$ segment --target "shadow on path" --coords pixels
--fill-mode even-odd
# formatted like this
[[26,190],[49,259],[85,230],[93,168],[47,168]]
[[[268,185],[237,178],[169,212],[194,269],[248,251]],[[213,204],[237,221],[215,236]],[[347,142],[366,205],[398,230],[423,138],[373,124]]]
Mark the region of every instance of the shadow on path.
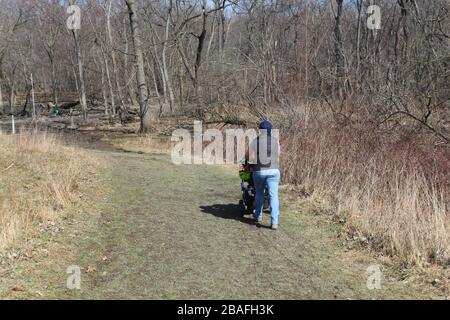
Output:
[[235,220],[251,225],[255,225],[259,227],[265,227],[255,223],[251,215],[248,215],[243,217],[241,213],[241,207],[237,204],[213,204],[215,205],[204,206],[200,206],[200,211],[224,219],[228,219]]

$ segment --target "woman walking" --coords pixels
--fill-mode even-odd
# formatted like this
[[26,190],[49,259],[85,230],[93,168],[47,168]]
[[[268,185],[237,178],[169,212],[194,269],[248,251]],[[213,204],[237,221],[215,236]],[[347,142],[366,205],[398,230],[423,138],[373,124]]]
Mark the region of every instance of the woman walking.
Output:
[[264,200],[264,191],[267,186],[270,201],[271,223],[271,228],[277,231],[279,224],[279,199],[278,192],[280,179],[279,160],[279,145],[278,136],[272,136],[272,124],[268,121],[263,121],[259,126],[260,132],[258,137],[254,140],[250,146],[250,161],[254,164],[253,169],[253,179],[256,191],[254,219],[259,223],[262,223]]

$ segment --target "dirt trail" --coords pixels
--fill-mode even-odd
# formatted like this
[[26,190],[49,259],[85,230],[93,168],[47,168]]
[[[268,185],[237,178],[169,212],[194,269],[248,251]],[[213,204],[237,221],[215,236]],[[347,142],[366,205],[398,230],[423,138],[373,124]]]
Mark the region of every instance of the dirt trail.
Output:
[[[14,278],[32,294],[26,298],[35,297],[34,292],[46,298],[133,299],[244,299],[377,298],[428,297],[425,293],[410,285],[391,279],[389,270],[384,271],[381,290],[367,290],[365,268],[378,262],[363,255],[347,252],[336,240],[336,225],[321,222],[321,217],[292,204],[286,196],[282,196],[281,230],[275,231],[254,225],[250,220],[240,218],[238,205],[239,196],[239,179],[234,171],[229,168],[210,166],[174,166],[168,156],[118,152],[106,149],[94,152],[109,166],[101,173],[102,184],[111,186],[111,191],[94,193],[86,199],[85,207],[98,213],[95,223],[89,222],[89,231],[83,231],[79,237],[69,240],[67,234],[57,241],[75,249],[70,259],[60,257],[50,265],[30,264],[27,268],[16,270]],[[94,266],[94,272],[83,271],[81,291],[65,289],[66,269],[69,264],[85,267]],[[266,214],[264,222],[269,225],[269,218]]]

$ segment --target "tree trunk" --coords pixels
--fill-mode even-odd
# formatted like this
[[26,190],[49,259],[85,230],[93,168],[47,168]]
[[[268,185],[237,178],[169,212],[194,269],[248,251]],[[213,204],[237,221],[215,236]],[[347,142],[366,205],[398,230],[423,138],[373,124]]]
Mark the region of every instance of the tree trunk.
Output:
[[199,74],[199,70],[201,65],[202,59],[202,54],[206,37],[206,21],[207,17],[206,10],[206,5],[204,5],[203,10],[202,30],[199,36],[198,37],[198,43],[196,55],[196,59],[194,67],[194,80],[195,78],[194,85],[195,95],[198,102],[200,102],[199,99],[200,99],[199,94],[199,86],[198,82]]
[[342,99],[344,97],[343,90],[343,85],[345,73],[345,64],[343,52],[343,48],[341,28],[341,21],[343,5],[343,0],[336,0],[337,6],[337,10],[335,16],[335,25],[334,29],[335,41],[335,50],[336,72],[336,88],[340,98]]
[[172,86],[168,71],[166,58],[166,54],[167,44],[169,36],[169,31],[171,15],[172,5],[172,1],[170,1],[169,11],[168,12],[165,30],[165,38],[163,44],[162,54],[163,70],[163,74],[165,82],[169,96],[170,110],[173,111],[173,107],[174,101],[175,100]]
[[357,62],[355,75],[359,78],[360,61],[361,61],[360,53],[361,25],[362,5],[362,0],[357,0],[356,4],[358,13],[357,32],[356,51],[356,58]]
[[191,80],[193,85],[195,99],[198,106],[200,105],[199,88],[198,82],[199,74],[199,70],[201,66],[202,60],[202,54],[206,37],[206,22],[208,14],[206,10],[206,2],[203,3],[202,18],[202,26],[200,35],[194,37],[196,37],[198,41],[197,44],[194,66],[194,70],[191,69],[190,65],[182,44],[182,40],[177,40],[177,48],[180,54],[180,56]]
[[103,58],[97,58],[100,57],[100,53],[96,53],[98,52],[97,50],[94,56],[94,61],[97,67],[100,67],[101,73],[101,86],[103,102],[103,105],[105,109],[105,115],[110,117],[109,118],[111,119],[111,114],[109,109],[108,98],[107,86],[105,72],[105,65],[104,60],[105,54],[104,56],[103,47],[102,49],[100,44],[97,46],[101,48],[97,48],[101,51],[101,57]]
[[137,71],[136,75],[137,79],[139,96],[140,112],[140,118],[141,122],[140,131],[142,133],[148,132],[150,130],[151,122],[149,109],[148,102],[148,92],[145,74],[144,61],[142,49],[141,38],[139,26],[139,18],[137,14],[137,5],[135,0],[125,0],[128,8],[131,29],[134,49]]
[[[162,83],[162,87],[164,98],[164,103],[167,103],[168,93],[168,87],[172,88],[170,84],[169,87],[166,82],[166,75],[164,71],[165,70],[163,64],[161,61],[158,50],[157,51],[157,46],[153,46],[153,53],[152,55],[154,63],[157,66],[153,67],[156,68],[157,67],[161,76]],[[160,38],[159,38],[157,33],[154,29],[152,25],[153,24],[150,24],[150,28],[152,32],[153,41],[156,43],[157,42],[161,42]],[[166,46],[165,42],[162,42],[163,47],[161,56],[163,56],[163,62],[165,59],[165,46]],[[169,14],[171,9],[169,6]],[[166,31],[168,30],[166,24]],[[167,31],[166,34],[168,36]]]
[[56,69],[55,63],[53,59],[51,61],[51,68],[52,86],[53,102],[56,106],[58,105],[57,88]]
[[2,86],[2,80],[0,77],[0,108],[1,112],[5,112],[5,110],[3,108],[3,101]]
[[[72,32],[72,33],[74,40],[78,66],[79,84],[79,88],[80,102],[82,110],[83,116],[84,121],[87,121],[87,106],[86,91],[84,75],[84,66],[82,54],[80,45],[79,41],[78,32],[75,28]],[[69,0],[70,5],[74,5],[74,0]]]
[[[79,89],[81,109],[83,113],[83,120],[87,122],[87,108],[86,91],[86,87],[84,79],[84,69],[83,56],[81,52],[80,42],[79,39],[78,34],[78,30],[74,29],[72,31],[73,39],[75,43],[75,49],[77,56],[78,69],[78,73],[80,84]],[[70,5],[74,5],[75,0],[69,0]]]
[[111,106],[112,116],[116,116],[116,107],[115,103],[114,90],[111,78],[108,59],[104,47],[100,44],[101,49],[102,53],[104,70],[106,75],[106,79],[108,86],[110,96]]
[[[125,108],[118,74],[118,70],[116,57],[114,47],[114,43],[112,35],[111,20],[111,13],[112,1],[110,1],[107,13],[107,30],[110,48],[111,48],[111,56],[113,67],[113,71],[115,80],[115,84],[120,102],[121,106],[119,106],[123,109]],[[116,110],[114,104],[113,106],[113,114],[115,117],[116,113]]]
[[106,116],[110,116],[109,110],[109,106],[108,102],[107,93],[106,87],[105,76],[104,66],[102,64],[101,69],[101,74],[102,90],[103,102],[105,110],[105,114]]
[[3,55],[0,55],[0,107],[4,113],[6,111],[4,110],[3,109],[3,105],[4,107],[3,100],[2,86],[3,84],[3,70],[2,66],[3,62]]
[[72,71],[75,83],[75,87],[77,92],[79,92],[79,87],[78,78],[74,62],[72,60]]
[[[138,104],[134,90],[132,89],[132,85],[130,79],[128,69],[128,64],[129,48],[126,27],[124,27],[124,39],[125,45],[124,66],[124,73],[126,85],[126,90],[127,88],[129,100],[132,106],[137,106]],[[134,73],[134,65],[133,68],[132,73]],[[126,112],[128,112],[127,109]]]
[[[84,68],[81,51],[78,41],[78,36],[74,36],[76,45],[77,56],[78,66],[79,77],[80,91],[80,100],[83,116],[84,121],[88,120],[87,119],[87,106],[86,93],[84,75]],[[73,31],[74,35],[76,34],[75,30],[74,32]]]

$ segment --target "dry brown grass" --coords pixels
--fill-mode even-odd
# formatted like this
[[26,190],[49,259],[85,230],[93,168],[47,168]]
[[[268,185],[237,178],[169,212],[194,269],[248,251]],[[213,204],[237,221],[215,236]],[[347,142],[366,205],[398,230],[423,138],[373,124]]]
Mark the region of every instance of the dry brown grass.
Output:
[[303,192],[312,199],[331,209],[346,222],[347,230],[352,236],[407,263],[421,264],[425,262],[446,263],[450,257],[450,216],[448,211],[450,188],[450,163],[447,151],[434,146],[433,142],[422,137],[411,133],[400,135],[384,134],[373,128],[349,129],[335,128],[331,125],[296,133],[286,134],[282,143],[283,149],[283,171],[285,181],[301,186]]
[[127,151],[131,152],[144,153],[158,153],[165,154],[170,153],[171,147],[171,141],[166,137],[160,137],[156,135],[152,135],[130,135],[112,139],[111,143],[117,148]]
[[22,236],[30,236],[39,222],[45,223],[57,220],[62,210],[79,199],[78,188],[83,179],[87,178],[89,168],[95,161],[79,149],[65,146],[56,136],[45,133],[31,134],[24,134],[13,136],[0,134],[0,251]]

